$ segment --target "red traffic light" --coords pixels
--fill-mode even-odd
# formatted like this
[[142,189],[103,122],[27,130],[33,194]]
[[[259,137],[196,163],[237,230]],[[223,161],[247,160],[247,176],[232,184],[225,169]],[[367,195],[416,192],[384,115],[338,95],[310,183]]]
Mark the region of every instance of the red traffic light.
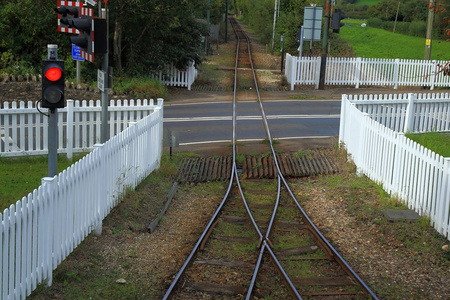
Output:
[[53,81],[57,81],[61,79],[62,75],[62,71],[60,67],[52,67],[45,71],[45,76],[48,80]]

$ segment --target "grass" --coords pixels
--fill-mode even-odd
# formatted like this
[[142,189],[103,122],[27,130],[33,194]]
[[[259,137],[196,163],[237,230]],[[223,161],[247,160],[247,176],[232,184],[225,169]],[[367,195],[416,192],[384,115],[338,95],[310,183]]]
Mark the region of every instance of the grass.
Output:
[[[0,186],[0,211],[3,211],[7,207],[26,196],[41,185],[41,179],[47,176],[48,172],[47,157],[40,156],[38,157],[32,157],[12,158],[0,157],[0,174],[2,174],[2,183]],[[85,155],[76,155],[72,161],[60,155],[58,158],[58,172],[62,171],[84,156]]]
[[369,6],[377,4],[382,1],[380,0],[359,0],[357,1],[356,1],[355,5],[365,5]]
[[406,134],[407,137],[429,149],[444,157],[450,157],[450,134],[446,133],[430,132],[431,133],[413,134]]
[[[376,28],[366,27],[359,26],[366,21],[362,20],[356,20],[346,19],[342,21],[347,25],[341,28],[339,33],[340,37],[348,42],[353,48],[357,57],[373,58],[402,59],[424,59],[425,38],[413,37],[391,32]],[[448,43],[443,41],[438,41],[434,40],[432,46],[431,58],[434,60],[448,60]]]

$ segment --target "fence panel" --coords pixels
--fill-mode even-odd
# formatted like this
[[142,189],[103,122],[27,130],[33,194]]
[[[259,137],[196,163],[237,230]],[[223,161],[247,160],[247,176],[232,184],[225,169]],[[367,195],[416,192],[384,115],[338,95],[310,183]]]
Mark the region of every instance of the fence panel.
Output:
[[448,105],[450,98],[448,94],[423,94],[418,96],[410,93],[408,96],[402,95],[395,97],[390,97],[361,96],[353,99],[344,94],[342,98],[339,140],[343,143],[357,166],[358,171],[363,173],[376,182],[381,183],[386,191],[404,200],[408,207],[421,215],[428,215],[435,229],[450,240],[450,158],[444,158],[409,139],[401,132],[408,125],[402,126],[398,124],[408,124],[408,115],[413,117],[414,131],[424,132],[438,123],[443,125],[439,129],[448,128]]
[[[342,58],[328,57],[325,75],[325,84],[332,85],[355,85],[356,89],[361,85],[373,86],[371,85],[392,86],[396,89],[400,86],[429,86],[432,90],[436,87],[450,87],[450,76],[446,76],[443,67],[447,61],[410,60],[406,59],[385,59],[363,58]],[[292,83],[307,85],[314,84],[318,87],[319,76],[317,76],[318,69],[306,68],[306,63],[313,61],[319,64],[314,66],[320,69],[320,58],[296,57],[287,54],[285,73],[287,79],[293,89]],[[295,74],[292,70],[298,70]]]
[[[18,107],[16,102],[10,104],[6,102],[0,112],[0,127],[1,131],[0,156],[42,155],[47,153],[48,135],[48,118],[37,110],[38,108],[46,114],[47,109],[42,109],[31,102],[26,103],[20,102]],[[100,141],[102,117],[101,100],[89,101],[67,100],[67,107],[58,110],[58,153],[66,153],[70,158],[73,152],[81,152],[92,149],[94,145]],[[152,99],[145,100],[111,100],[108,109],[110,116],[109,120],[110,136],[114,136],[125,129],[129,121],[139,120],[151,113],[157,107]]]
[[50,285],[52,280],[52,272],[84,239],[91,231],[101,229],[102,220],[118,202],[127,187],[133,188],[152,171],[158,168],[162,152],[162,137],[163,113],[162,99],[152,113],[129,127],[103,144],[98,144],[93,151],[64,171],[52,178],[46,177],[39,188],[6,209],[0,217],[0,298],[5,300],[14,299],[25,299],[40,283],[45,282]]

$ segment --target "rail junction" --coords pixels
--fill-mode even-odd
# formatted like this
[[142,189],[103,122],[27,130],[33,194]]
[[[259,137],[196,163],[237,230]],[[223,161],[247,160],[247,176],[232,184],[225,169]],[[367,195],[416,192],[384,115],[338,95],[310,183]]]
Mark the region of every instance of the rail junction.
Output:
[[[291,170],[293,165],[308,165],[308,170],[325,173],[337,171],[332,161],[327,160],[323,153],[316,153],[304,162],[294,162],[292,157],[283,157],[276,153],[258,87],[257,79],[252,60],[250,41],[235,19],[231,17],[230,22],[235,33],[237,42],[236,50],[233,104],[232,156],[194,161],[185,161],[180,168],[179,181],[185,182],[207,181],[211,174],[224,177],[228,174],[228,188],[221,202],[184,263],[165,292],[164,299],[250,299],[259,298],[284,299],[378,299],[366,284],[319,231],[300,205],[290,188],[287,179],[287,170]],[[240,91],[247,91],[247,101],[250,88],[254,93],[255,109],[259,109],[263,120],[263,126],[267,136],[269,157],[258,162],[254,158],[246,156],[241,164],[237,163],[238,152],[237,137],[239,133],[237,120]],[[261,189],[261,183],[268,187]]]

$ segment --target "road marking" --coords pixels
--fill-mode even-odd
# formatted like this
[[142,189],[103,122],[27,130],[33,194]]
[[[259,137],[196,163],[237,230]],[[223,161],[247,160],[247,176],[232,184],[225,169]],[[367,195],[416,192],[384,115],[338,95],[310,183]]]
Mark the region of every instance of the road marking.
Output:
[[[176,122],[190,122],[213,121],[231,121],[233,117],[229,116],[225,116],[221,117],[196,117],[174,118],[164,118],[163,121],[167,123]],[[340,118],[340,114],[334,114],[332,115],[271,115],[267,116],[267,119],[271,120],[280,119],[336,119]],[[237,120],[260,120],[263,118],[260,116],[237,116]]]
[[[289,137],[275,138],[272,140],[284,140],[303,139],[323,139],[332,138],[335,136],[300,136],[298,137]],[[182,146],[197,145],[205,144],[224,143],[230,143],[233,141],[229,140],[218,140],[214,141],[207,141],[191,142],[181,143],[178,145]],[[238,139],[237,142],[260,142],[266,140],[264,139]]]

